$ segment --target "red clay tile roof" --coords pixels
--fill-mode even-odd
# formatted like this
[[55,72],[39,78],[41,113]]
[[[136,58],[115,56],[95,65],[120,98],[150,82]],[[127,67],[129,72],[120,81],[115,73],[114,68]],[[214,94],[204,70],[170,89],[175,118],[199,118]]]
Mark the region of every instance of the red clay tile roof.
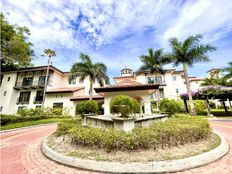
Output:
[[[14,72],[27,72],[36,71],[43,70],[47,70],[47,66],[37,66],[35,67],[29,67],[17,69],[10,69],[2,71],[2,73],[6,73],[4,72],[8,73],[11,72],[9,73]],[[64,72],[52,65],[50,65],[49,68],[50,70],[57,71],[63,74],[64,74]]]
[[[75,96],[70,99],[72,101],[84,100],[88,100],[90,96],[84,95],[80,96]],[[94,100],[99,100],[104,99],[104,97],[100,95],[93,95],[92,98]]]
[[144,84],[134,81],[127,79],[125,80],[124,80],[120,82],[113,85],[106,86],[104,87],[94,88],[96,92],[108,92],[124,90],[124,91],[129,90],[136,90],[153,89],[158,89],[159,85],[160,84]]
[[58,88],[50,89],[47,91],[45,92],[48,93],[65,93],[74,92],[85,88],[83,87],[67,87],[65,88]]
[[129,78],[136,78],[132,75],[130,76],[125,76],[113,77],[113,79],[121,79],[126,78],[124,79]]

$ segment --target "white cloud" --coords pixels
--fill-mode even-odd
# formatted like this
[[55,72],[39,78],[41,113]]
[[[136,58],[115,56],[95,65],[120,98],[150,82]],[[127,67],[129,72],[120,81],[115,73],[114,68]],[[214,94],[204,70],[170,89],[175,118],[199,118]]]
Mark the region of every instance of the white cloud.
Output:
[[177,37],[182,39],[190,35],[196,34],[200,33],[205,35],[208,41],[213,42],[220,38],[232,30],[232,14],[231,16],[232,8],[232,0],[200,0],[198,1],[192,2],[185,4],[181,10],[178,16],[170,25],[167,29],[163,36],[163,39],[166,40],[171,37]]
[[[104,62],[112,68],[112,70],[119,69],[123,66],[131,66],[136,69],[139,65],[138,56],[144,53],[148,47],[163,47],[168,48],[167,39],[174,36],[182,39],[190,35],[200,33],[204,34],[204,38],[209,42],[215,42],[226,36],[232,31],[232,0],[191,0],[187,1],[173,0],[129,0],[125,1],[107,0],[72,0],[68,1],[60,0],[2,0],[0,4],[4,13],[11,13],[6,16],[10,23],[28,26],[31,32],[30,40],[34,45],[37,52],[47,48],[55,49],[59,51],[62,50],[68,54],[69,50],[75,51],[78,57],[79,52],[87,52],[98,60]],[[113,54],[107,55],[104,48],[112,44],[116,49],[112,49]],[[58,57],[56,61],[70,61],[75,57]],[[152,31],[150,35],[145,34],[150,28]],[[122,38],[129,35],[134,35],[125,39]],[[74,56],[74,53],[69,56]]]

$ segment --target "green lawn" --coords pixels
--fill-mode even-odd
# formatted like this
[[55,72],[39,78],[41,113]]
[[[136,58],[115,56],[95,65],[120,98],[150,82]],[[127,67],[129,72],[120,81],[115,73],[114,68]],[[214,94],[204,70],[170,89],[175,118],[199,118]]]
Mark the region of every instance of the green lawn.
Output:
[[17,128],[30,126],[43,124],[57,122],[61,122],[69,119],[71,118],[46,118],[48,119],[44,119],[33,121],[29,121],[16,123],[12,123],[2,126],[1,125],[1,130],[5,130]]

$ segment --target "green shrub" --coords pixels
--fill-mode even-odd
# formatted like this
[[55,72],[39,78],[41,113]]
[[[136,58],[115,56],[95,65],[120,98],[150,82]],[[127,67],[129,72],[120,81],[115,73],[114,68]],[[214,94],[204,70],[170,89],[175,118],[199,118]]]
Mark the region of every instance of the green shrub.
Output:
[[140,103],[135,99],[133,99],[133,113],[140,113],[140,108],[141,110],[140,106]]
[[196,113],[200,113],[204,111],[206,108],[206,104],[204,100],[195,100],[193,101],[194,105],[194,106]]
[[107,129],[87,127],[82,127],[80,122],[73,122],[59,123],[57,131],[57,135],[68,135],[72,139],[72,143],[86,147],[102,148],[107,150],[108,152],[114,150],[131,150],[146,149],[153,148],[174,146],[181,145],[199,140],[206,137],[211,133],[211,129],[209,124],[207,120],[200,117],[188,116],[179,114],[171,118],[164,122],[159,122],[154,124],[147,128],[135,128],[132,132],[128,133],[124,131],[113,129]]
[[133,113],[133,107],[134,107],[133,103],[134,103],[132,98],[128,96],[124,95],[119,95],[115,97],[110,101],[110,109],[111,113],[121,113],[121,116],[124,117],[128,117],[129,115],[129,114]]
[[166,98],[164,98],[160,101],[159,106],[160,111],[165,112],[169,112],[170,114],[174,114],[181,111],[181,107],[177,101],[173,99],[170,99],[170,100]]
[[67,118],[70,116],[49,116],[45,115],[31,116],[25,116],[27,115],[22,116],[8,115],[1,114],[0,117],[0,125],[3,126],[8,124],[17,123],[31,121],[35,121],[44,119],[55,118]]
[[97,114],[99,109],[98,103],[96,101],[92,100],[84,100],[86,101],[79,102],[76,107],[76,113],[79,114],[88,114],[92,113]]

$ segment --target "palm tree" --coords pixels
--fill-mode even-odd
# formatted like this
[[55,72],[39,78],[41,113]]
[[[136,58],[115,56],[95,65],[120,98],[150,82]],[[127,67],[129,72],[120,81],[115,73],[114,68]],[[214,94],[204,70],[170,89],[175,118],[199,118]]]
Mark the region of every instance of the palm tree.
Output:
[[230,62],[228,62],[228,66],[222,69],[224,70],[221,71],[225,72],[226,72],[226,73],[223,78],[227,79],[225,80],[232,78],[232,61]]
[[89,77],[90,83],[90,89],[89,93],[90,95],[89,99],[92,100],[93,90],[93,84],[96,79],[99,83],[101,87],[102,86],[106,83],[107,84],[109,83],[109,79],[107,75],[106,76],[107,66],[102,63],[96,63],[94,64],[91,60],[91,59],[88,55],[81,53],[80,52],[80,56],[81,62],[74,63],[72,66],[71,71],[71,75],[74,77],[80,77],[80,82],[83,82],[86,77]]
[[216,48],[215,47],[208,44],[200,44],[200,40],[202,39],[202,35],[198,34],[197,35],[188,37],[187,39],[182,42],[178,41],[178,39],[177,38],[173,38],[169,39],[170,44],[172,48],[172,52],[168,55],[172,60],[173,61],[175,66],[182,64],[183,66],[184,75],[186,83],[187,92],[189,97],[190,109],[190,114],[192,115],[196,115],[195,109],[194,108],[192,96],[188,75],[187,66],[192,66],[196,63],[201,62],[206,62],[210,61],[210,60],[206,54],[207,53],[216,50]]
[[48,57],[48,62],[46,74],[45,79],[45,84],[44,88],[43,97],[42,107],[44,107],[45,97],[47,88],[48,80],[49,72],[49,68],[51,60],[51,56],[52,57],[56,56],[56,52],[50,49],[45,49],[44,52],[45,53],[40,56],[44,56],[47,55]]
[[[155,73],[155,78],[157,82],[157,72],[161,73],[162,74],[164,73],[163,66],[169,63],[170,63],[170,59],[166,57],[164,57],[163,49],[160,49],[154,50],[151,48],[149,48],[148,51],[148,55],[142,55],[141,54],[140,59],[143,64],[139,69],[138,71],[149,71],[150,75],[151,74]],[[157,92],[157,98],[158,104],[160,99],[160,94],[158,89]]]

